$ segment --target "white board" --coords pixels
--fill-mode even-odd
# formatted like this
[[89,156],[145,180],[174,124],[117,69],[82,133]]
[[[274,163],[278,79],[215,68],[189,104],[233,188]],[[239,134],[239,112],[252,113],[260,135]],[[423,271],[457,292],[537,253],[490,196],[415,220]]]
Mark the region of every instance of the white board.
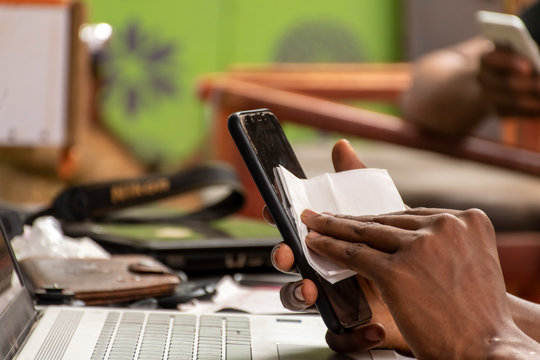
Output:
[[0,4],[0,146],[60,146],[65,143],[67,134],[67,122],[69,58],[69,10],[66,6],[28,5],[16,5]]

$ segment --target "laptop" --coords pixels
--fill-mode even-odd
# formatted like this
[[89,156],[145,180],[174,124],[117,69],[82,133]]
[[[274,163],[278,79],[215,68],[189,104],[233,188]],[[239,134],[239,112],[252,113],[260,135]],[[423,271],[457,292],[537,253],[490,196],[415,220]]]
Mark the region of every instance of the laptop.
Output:
[[229,314],[190,314],[172,311],[153,310],[149,311],[117,308],[106,308],[51,306],[35,309],[30,294],[23,282],[12,250],[0,221],[0,303],[0,359],[49,360],[114,360],[133,359],[150,360],[154,359],[219,360],[318,360],[354,360],[386,360],[399,358],[393,351],[381,350],[352,355],[337,354],[328,349],[324,339],[326,328],[318,315],[298,315],[268,316]]

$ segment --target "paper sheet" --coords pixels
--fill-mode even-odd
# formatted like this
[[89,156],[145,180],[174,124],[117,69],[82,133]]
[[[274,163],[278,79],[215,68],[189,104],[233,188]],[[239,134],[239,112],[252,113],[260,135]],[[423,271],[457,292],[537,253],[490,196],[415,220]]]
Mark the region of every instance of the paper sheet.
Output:
[[281,181],[281,185],[289,201],[291,214],[309,264],[324,278],[332,284],[355,274],[353,271],[343,268],[308,249],[305,240],[309,230],[301,221],[300,216],[304,209],[310,209],[317,212],[328,212],[336,214],[358,215],[375,215],[404,210],[406,210],[400,195],[387,171],[383,169],[360,169],[336,173],[326,173],[310,179],[300,179],[281,166],[276,169],[276,173]]
[[216,294],[212,300],[193,300],[192,302],[178,305],[178,309],[185,312],[194,313],[211,313],[221,311],[225,309],[232,309],[245,312],[252,314],[266,315],[275,314],[291,314],[296,312],[285,309],[280,300],[280,291],[278,286],[274,287],[253,287],[241,286],[229,276],[224,276],[216,286]]
[[44,5],[34,4],[30,5],[8,4],[0,4],[0,27],[2,35],[0,39],[0,144],[11,146],[58,146],[65,145],[67,134],[67,126],[70,27],[70,6],[48,4]]

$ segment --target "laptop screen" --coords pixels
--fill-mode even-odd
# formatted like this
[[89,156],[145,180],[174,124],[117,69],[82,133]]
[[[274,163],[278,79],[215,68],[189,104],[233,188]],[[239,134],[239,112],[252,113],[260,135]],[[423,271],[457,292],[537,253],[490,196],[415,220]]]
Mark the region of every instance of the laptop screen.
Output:
[[18,272],[18,268],[14,260],[12,251],[6,237],[4,229],[0,221],[0,359],[8,359],[12,357],[32,324],[35,317],[35,311],[29,294],[22,282]]

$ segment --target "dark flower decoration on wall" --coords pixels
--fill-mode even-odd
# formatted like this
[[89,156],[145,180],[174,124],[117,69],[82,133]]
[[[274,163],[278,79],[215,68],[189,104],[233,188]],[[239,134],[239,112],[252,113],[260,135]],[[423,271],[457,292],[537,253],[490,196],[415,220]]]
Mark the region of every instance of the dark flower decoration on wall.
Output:
[[158,38],[157,33],[144,30],[138,22],[131,22],[123,28],[118,29],[112,38],[108,48],[103,53],[99,60],[99,65],[103,75],[103,101],[109,101],[113,100],[119,102],[128,116],[133,117],[140,113],[143,109],[147,108],[161,100],[179,96],[179,90],[175,82],[178,67],[176,63],[177,44],[172,41],[164,41]]

